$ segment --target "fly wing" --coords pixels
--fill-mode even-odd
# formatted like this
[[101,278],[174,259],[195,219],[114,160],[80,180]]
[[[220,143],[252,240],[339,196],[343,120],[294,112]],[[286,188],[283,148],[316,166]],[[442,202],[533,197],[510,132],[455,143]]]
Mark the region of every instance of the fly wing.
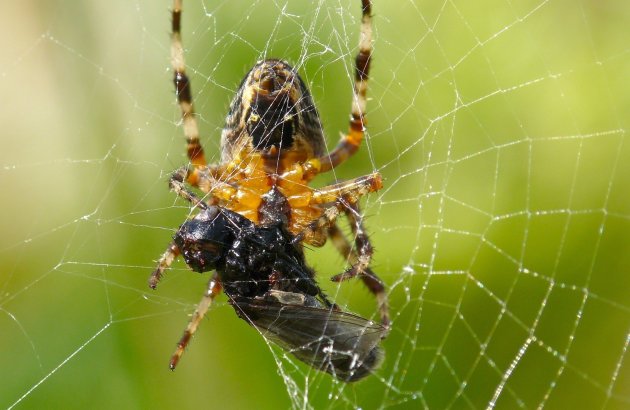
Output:
[[359,380],[372,373],[379,365],[383,356],[378,344],[388,331],[385,327],[356,315],[324,307],[312,297],[300,294],[282,292],[282,297],[249,298],[239,297],[233,298],[232,303],[238,315],[260,331],[262,335],[280,345],[302,361],[319,370],[325,371],[344,381],[354,381]]

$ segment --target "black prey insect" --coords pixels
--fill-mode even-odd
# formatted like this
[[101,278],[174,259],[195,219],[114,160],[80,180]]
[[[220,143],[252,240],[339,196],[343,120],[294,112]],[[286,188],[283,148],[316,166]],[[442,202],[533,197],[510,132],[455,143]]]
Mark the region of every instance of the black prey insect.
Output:
[[[187,265],[196,272],[216,271],[211,283],[210,290],[221,286],[239,317],[258,329],[263,335],[284,347],[301,360],[320,370],[328,372],[344,381],[358,380],[369,374],[380,362],[382,355],[378,345],[387,332],[385,327],[341,310],[328,300],[315,281],[315,272],[307,266],[302,249],[293,242],[295,238],[286,228],[287,200],[274,188],[267,194],[260,212],[260,223],[256,224],[239,214],[221,207],[206,204],[183,186],[184,169],[171,176],[171,187],[201,210],[195,217],[183,223],[173,239]],[[180,357],[176,354],[170,364],[173,368]],[[183,345],[192,334],[186,332]]]

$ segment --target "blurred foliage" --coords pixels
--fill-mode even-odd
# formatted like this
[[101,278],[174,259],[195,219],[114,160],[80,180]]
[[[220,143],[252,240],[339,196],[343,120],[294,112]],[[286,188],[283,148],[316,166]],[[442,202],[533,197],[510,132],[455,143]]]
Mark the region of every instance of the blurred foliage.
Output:
[[[146,277],[189,208],[166,190],[166,175],[186,161],[169,67],[169,2],[73,2],[60,0],[9,2],[0,16],[6,34],[1,40],[0,75],[2,138],[0,181],[5,191],[0,222],[0,349],[4,352],[0,407],[20,401],[16,408],[265,408],[308,407],[483,408],[495,401],[498,407],[622,408],[630,406],[630,369],[627,352],[630,323],[630,225],[628,115],[630,104],[629,2],[580,0],[451,2],[405,0],[394,3],[374,1],[375,51],[369,93],[369,137],[359,153],[338,170],[317,180],[321,184],[379,170],[387,184],[364,205],[376,252],[373,265],[390,287],[393,333],[384,343],[387,358],[378,375],[356,385],[341,385],[268,346],[256,332],[236,316],[223,297],[213,306],[176,372],[168,372],[167,361],[208,279],[190,272],[179,262],[155,292],[146,288]],[[331,146],[347,126],[360,13],[355,0],[314,2],[284,1],[233,2],[202,0],[184,4],[184,40],[204,145],[212,160],[218,160],[218,139],[228,104],[244,73],[260,57],[282,57],[293,63],[312,88]],[[307,252],[326,289],[342,307],[375,318],[374,301],[359,283],[329,284],[326,277],[343,270],[343,260],[329,246]]]

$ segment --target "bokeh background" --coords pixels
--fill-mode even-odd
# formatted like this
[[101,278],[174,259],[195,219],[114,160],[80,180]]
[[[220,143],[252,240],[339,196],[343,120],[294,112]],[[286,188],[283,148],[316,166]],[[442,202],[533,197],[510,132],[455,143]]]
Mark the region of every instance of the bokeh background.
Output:
[[[369,95],[369,137],[359,153],[338,170],[317,180],[319,185],[379,170],[385,178],[385,188],[363,204],[376,250],[373,266],[389,286],[394,329],[383,345],[387,358],[377,374],[358,384],[344,385],[312,370],[273,347],[236,315],[222,296],[212,308],[175,373],[168,370],[167,361],[208,279],[190,272],[179,262],[155,292],[145,282],[174,230],[188,214],[188,206],[166,190],[167,174],[186,162],[169,67],[169,1],[81,2],[55,0],[7,2],[0,16],[1,143],[0,284],[0,407],[31,408],[489,408],[630,408],[630,146],[627,135],[630,104],[630,3],[623,1],[552,0],[528,1],[374,1],[375,50]],[[311,87],[331,146],[346,128],[360,15],[358,1],[340,0],[307,2],[287,0],[227,1],[194,0],[184,3],[184,39],[204,144],[211,160],[218,160],[218,139],[229,102],[247,68],[262,57],[282,57],[295,64]],[[358,282],[334,286],[325,278],[342,270],[345,262],[329,246],[307,252],[330,296],[347,309],[375,319],[374,301]]]

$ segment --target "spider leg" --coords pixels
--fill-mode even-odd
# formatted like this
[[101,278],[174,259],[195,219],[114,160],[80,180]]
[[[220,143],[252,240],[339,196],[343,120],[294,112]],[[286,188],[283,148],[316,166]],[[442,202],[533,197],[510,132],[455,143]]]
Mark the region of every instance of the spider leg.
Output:
[[382,176],[378,173],[375,173],[363,176],[339,183],[330,185],[314,190],[309,204],[321,204],[332,203],[336,201],[340,198],[344,198],[350,203],[356,203],[363,196],[369,193],[377,191],[382,188]]
[[204,210],[208,208],[208,204],[192,192],[185,187],[184,180],[189,174],[188,170],[185,166],[176,171],[172,174],[169,180],[169,186],[173,191],[186,200],[191,203],[194,207],[198,207]]
[[169,365],[171,371],[175,369],[186,347],[193,336],[215,297],[219,294],[222,288],[215,271],[202,298],[195,310],[182,336],[177,345],[177,347],[170,360]]
[[148,282],[150,288],[156,289],[158,283],[161,279],[166,269],[170,267],[176,258],[180,255],[180,251],[174,242],[171,242],[163,254],[160,258],[157,266],[150,276]]
[[182,0],[174,0],[172,15],[171,50],[171,63],[174,73],[174,82],[177,98],[182,114],[183,129],[187,144],[187,155],[195,169],[193,172],[188,175],[188,180],[192,185],[196,185],[197,177],[197,169],[206,165],[203,147],[201,145],[199,139],[199,130],[197,121],[195,117],[190,80],[186,74],[184,52],[181,35],[181,26]]
[[310,200],[310,205],[329,205],[324,210],[321,216],[317,218],[303,228],[295,237],[292,242],[299,243],[317,237],[322,230],[334,224],[339,214],[351,204],[357,203],[361,197],[382,187],[382,180],[379,173],[356,178],[352,180],[327,186],[320,189],[314,190]]
[[[328,229],[328,234],[333,244],[337,249],[353,266],[347,271],[331,278],[334,281],[341,281],[349,279],[353,276],[358,274],[364,284],[375,297],[378,305],[382,325],[388,328],[390,323],[389,314],[388,300],[384,283],[373,271],[369,266],[372,248],[370,244],[367,236],[359,241],[359,231],[365,232],[361,226],[357,228],[357,224],[361,225],[360,219],[357,219],[354,211],[358,212],[357,207],[353,210],[347,210],[346,215],[352,214],[354,216],[348,216],[355,236],[358,250],[362,249],[360,242],[367,243],[370,252],[365,265],[362,271],[357,270],[357,266],[360,262],[361,258],[351,246],[349,242],[336,224],[332,224]],[[348,275],[349,271],[354,271],[354,275]]]
[[359,51],[355,59],[354,95],[351,108],[351,116],[348,133],[343,135],[337,146],[327,155],[311,160],[307,162],[308,173],[312,175],[328,171],[342,163],[357,151],[363,139],[365,130],[366,120],[365,116],[367,101],[368,76],[372,54],[372,39],[371,0],[362,0],[362,17],[359,44]]
[[365,274],[370,264],[373,253],[373,248],[370,242],[369,237],[362,223],[362,219],[360,214],[358,205],[349,203],[347,207],[344,211],[350,223],[351,229],[355,239],[356,251],[352,251],[351,255],[353,260],[351,260],[352,266],[343,273],[334,276],[331,280],[338,282],[350,279],[356,276]]
[[[180,250],[174,242],[171,242],[158,261],[157,266],[151,274],[148,280],[149,287],[153,289],[156,288],[164,273],[172,264],[176,258],[180,255]],[[185,188],[183,181],[189,173],[185,167],[179,169],[173,173],[169,180],[169,185],[177,194],[201,209],[207,209],[207,204],[193,193]]]
[[328,227],[334,224],[343,206],[342,200],[338,200],[331,206],[326,208],[321,216],[310,223],[292,239],[292,243],[296,244],[303,242],[305,238],[309,238],[315,235],[323,229]]

